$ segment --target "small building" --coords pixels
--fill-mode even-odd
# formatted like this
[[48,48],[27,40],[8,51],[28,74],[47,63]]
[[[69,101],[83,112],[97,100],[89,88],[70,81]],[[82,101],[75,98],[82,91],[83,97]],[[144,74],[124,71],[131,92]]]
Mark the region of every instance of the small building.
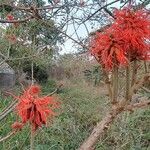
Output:
[[15,84],[15,72],[6,62],[2,62],[0,58],[0,90],[4,89],[8,89],[12,88]]

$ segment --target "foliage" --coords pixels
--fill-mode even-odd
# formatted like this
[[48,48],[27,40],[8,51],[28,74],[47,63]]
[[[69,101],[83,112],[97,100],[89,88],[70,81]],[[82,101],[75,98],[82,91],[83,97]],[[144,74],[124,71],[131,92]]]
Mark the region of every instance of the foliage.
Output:
[[102,72],[100,69],[100,66],[94,66],[90,69],[91,70],[87,69],[83,71],[85,78],[88,82],[92,81],[93,82],[95,86],[100,85],[100,81],[101,82],[103,78],[102,75],[103,77]]
[[[32,63],[33,62],[37,64],[48,66],[50,65],[52,60],[54,56],[58,55],[58,50],[59,52],[61,48],[60,48],[56,45],[63,42],[63,38],[62,37],[57,29],[57,26],[55,22],[51,19],[49,17],[44,11],[40,15],[46,20],[49,25],[48,29],[47,26],[40,21],[36,19],[30,20],[29,22],[19,23],[14,23],[7,25],[3,25],[5,26],[2,31],[2,35],[0,39],[1,47],[1,53],[3,57],[1,58],[6,59],[6,60],[13,68],[17,70],[22,68],[27,60]],[[23,12],[17,12],[13,10],[10,12],[4,10],[3,9],[1,13],[5,12],[3,16],[1,16],[1,18],[6,19],[12,21],[19,17],[21,20],[25,16]],[[31,5],[32,1],[19,1],[18,4],[29,6]],[[41,1],[37,1],[36,3],[38,7],[43,6],[45,2]]]
[[[46,70],[46,67],[42,65],[40,65],[33,63],[33,77],[36,81],[40,83],[45,82],[48,80],[48,74]],[[23,71],[23,72],[27,73],[27,75],[31,81],[32,75],[32,67],[31,62],[27,61],[24,63],[27,64],[22,67]]]

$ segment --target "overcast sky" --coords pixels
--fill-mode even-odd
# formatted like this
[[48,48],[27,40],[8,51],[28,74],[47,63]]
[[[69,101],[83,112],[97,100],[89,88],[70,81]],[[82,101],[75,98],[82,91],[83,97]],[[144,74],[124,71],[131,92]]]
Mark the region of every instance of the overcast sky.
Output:
[[[60,52],[61,54],[68,53],[73,53],[78,51],[78,49],[72,46],[74,45],[72,40],[68,39],[67,39],[64,44],[65,45],[61,47],[64,49]],[[84,38],[88,36],[88,34],[84,25],[82,25],[77,29],[77,33],[79,37]],[[94,31],[99,28],[100,28],[100,25],[98,24],[95,25],[93,30],[92,25],[91,27],[90,23],[87,22],[86,24],[89,31],[90,32]],[[68,35],[72,35],[74,33],[74,29],[73,25],[70,25],[68,28],[67,33]],[[113,7],[119,7],[119,3],[115,3],[115,5],[110,5]],[[77,40],[79,39],[77,37],[75,33],[72,37]],[[113,0],[110,0],[111,3]]]

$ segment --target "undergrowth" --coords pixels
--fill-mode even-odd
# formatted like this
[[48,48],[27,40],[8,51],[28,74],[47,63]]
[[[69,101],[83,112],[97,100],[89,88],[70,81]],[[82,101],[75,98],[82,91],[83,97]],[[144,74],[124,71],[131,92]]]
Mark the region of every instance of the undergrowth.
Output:
[[[59,100],[61,103],[61,108],[57,116],[53,121],[49,121],[47,127],[40,128],[37,133],[35,143],[35,150],[76,150],[82,142],[90,133],[92,129],[101,118],[107,113],[107,109],[109,105],[106,100],[107,96],[101,93],[98,88],[93,88],[92,86],[82,85],[86,83],[84,83],[78,82],[72,84],[71,82],[68,86],[64,86],[62,90],[58,94]],[[96,150],[150,150],[150,126],[150,110],[139,110],[131,114],[125,113],[116,120],[111,128],[104,137],[102,141],[97,144]],[[27,125],[23,130],[19,132],[8,140],[0,144],[0,150],[29,150],[29,142],[30,134]],[[0,137],[5,136],[11,129],[11,124],[16,120],[14,112],[6,117],[1,123],[0,130]],[[50,80],[50,81],[42,85],[43,94],[47,94],[51,92],[55,89],[56,85],[54,81]],[[10,101],[14,101],[9,97],[7,98],[1,98],[0,103],[0,111],[10,103]]]

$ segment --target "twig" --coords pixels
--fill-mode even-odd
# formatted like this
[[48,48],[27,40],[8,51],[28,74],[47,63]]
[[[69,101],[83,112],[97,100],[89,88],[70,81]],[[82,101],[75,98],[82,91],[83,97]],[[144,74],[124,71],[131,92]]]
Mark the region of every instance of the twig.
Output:
[[96,14],[101,10],[107,7],[108,6],[113,4],[119,1],[120,0],[116,0],[103,6],[96,11],[85,20],[81,23],[84,23],[94,16]]
[[4,137],[0,139],[0,142],[2,142],[6,140],[16,133],[16,131],[13,131],[11,132],[7,135]]
[[0,117],[1,116],[6,113],[9,109],[12,109],[10,108],[14,106],[13,105],[17,103],[17,101],[13,101],[10,105],[3,109],[4,110],[0,113]]
[[7,111],[1,113],[0,116],[0,122],[2,120],[15,109],[18,103],[16,102],[17,103],[13,103],[13,105],[10,105],[12,106],[8,108],[10,109],[7,109]]
[[143,90],[149,93],[150,93],[150,90],[145,87],[141,87]]
[[60,84],[54,91],[47,95],[47,96],[51,96],[55,94],[56,92],[57,94],[57,91],[64,85]]
[[144,63],[144,68],[146,74],[148,71],[147,64],[145,60]]
[[34,83],[34,69],[33,62],[32,60],[31,67],[31,74],[32,86]]
[[[89,48],[85,46],[87,45],[85,45],[80,42],[79,42],[64,32],[57,28],[55,29],[60,33],[64,35],[70,39],[74,42],[76,43],[85,49],[89,50],[87,49]],[[51,25],[47,22],[41,19],[40,21],[42,21],[40,22],[47,26],[51,28]]]
[[104,8],[105,12],[109,14],[112,18],[116,19],[115,16],[110,12],[112,11],[110,11],[106,8]]
[[[73,5],[63,4],[64,5],[59,5],[55,6],[57,5],[53,6],[49,5],[41,7],[34,7],[34,9],[38,10],[42,10],[51,9],[49,10],[64,8],[67,6],[72,7],[76,6],[77,5]],[[32,8],[33,7],[28,7],[18,6],[14,6],[4,3],[2,4],[0,4],[0,7],[6,6],[10,7],[14,10],[21,10],[30,12]],[[84,6],[88,6],[90,5],[86,5]]]
[[148,5],[149,3],[150,5],[150,0],[144,0],[142,3],[134,7],[134,10],[141,9]]
[[34,143],[35,137],[33,129],[33,125],[31,123],[30,127],[31,125],[30,130],[30,150],[34,150]]

